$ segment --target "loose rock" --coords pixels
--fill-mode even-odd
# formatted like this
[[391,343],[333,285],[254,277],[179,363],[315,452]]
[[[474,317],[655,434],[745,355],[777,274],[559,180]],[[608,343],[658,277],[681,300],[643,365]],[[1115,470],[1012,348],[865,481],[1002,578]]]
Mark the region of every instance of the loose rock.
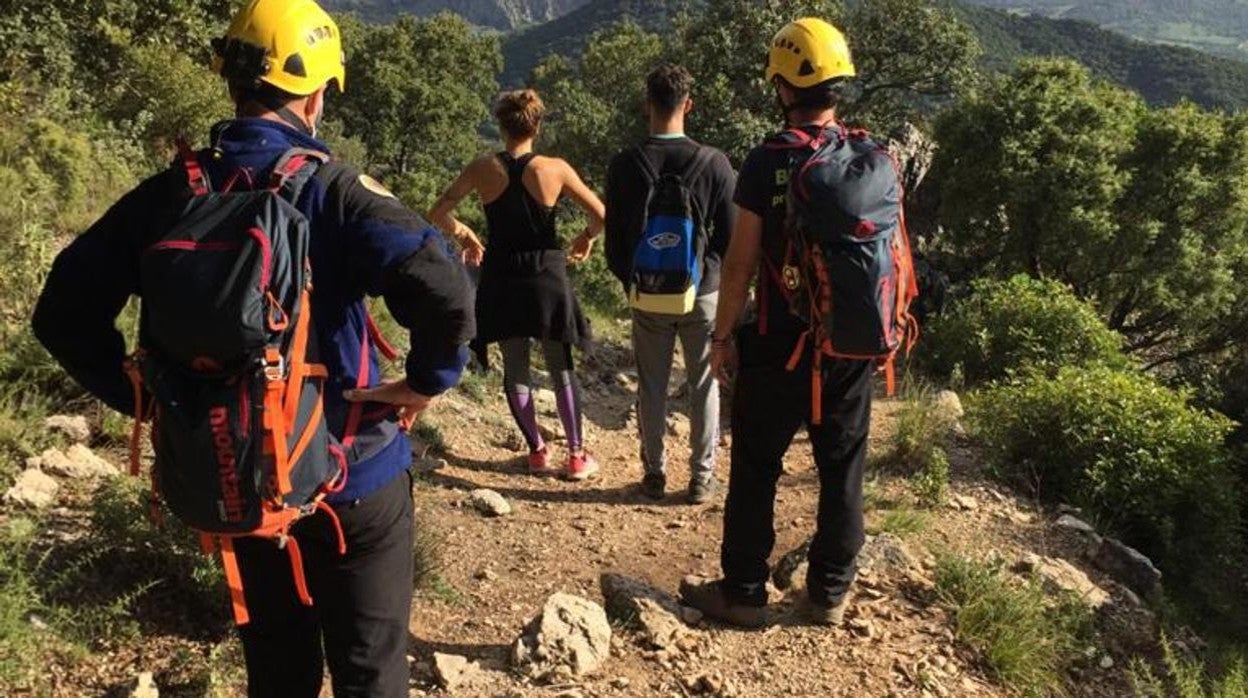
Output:
[[471,662],[465,657],[457,655],[440,653],[434,653],[433,658],[434,676],[439,684],[450,693],[471,683],[480,677],[481,667],[475,662]]
[[1014,568],[1018,571],[1030,574],[1036,574],[1049,590],[1069,592],[1078,597],[1091,608],[1098,609],[1111,602],[1111,596],[1089,579],[1086,574],[1065,560],[1041,556],[1029,552],[1021,558]]
[[510,503],[498,492],[487,489],[478,489],[470,493],[471,503],[478,511],[487,516],[498,517],[510,514],[512,510]]
[[159,691],[154,679],[153,673],[149,672],[142,672],[136,678],[135,685],[130,694],[130,698],[159,698]]
[[28,466],[35,466],[46,472],[72,479],[90,479],[118,476],[119,472],[117,468],[82,444],[75,444],[63,453],[57,449],[48,449],[36,458],[28,462]]
[[965,511],[973,511],[979,509],[979,502],[975,498],[968,495],[952,495],[951,502],[954,508]]
[[411,467],[413,472],[417,474],[426,474],[442,470],[448,466],[448,462],[444,459],[438,458],[425,457],[414,459]]
[[90,427],[85,417],[80,415],[56,415],[45,418],[44,427],[49,430],[62,433],[74,443],[83,443],[89,441],[91,434]]
[[611,629],[605,610],[597,604],[584,598],[563,593],[556,593],[549,598],[540,613],[530,621],[512,649],[512,663],[523,674],[533,679],[546,681],[587,675],[601,667],[610,654]]
[[611,617],[629,622],[636,622],[650,645],[658,649],[665,649],[676,645],[680,639],[690,632],[682,620],[682,609],[677,599],[671,594],[651,586],[645,582],[614,573],[603,573],[600,577],[600,585],[608,613]]
[[943,418],[947,420],[950,425],[954,424],[963,417],[965,413],[961,400],[957,393],[951,390],[942,390],[933,398],[933,406]]
[[1155,598],[1161,591],[1162,574],[1147,556],[1115,539],[1104,538],[1098,548],[1094,557],[1094,563],[1100,569],[1108,573],[1140,595],[1147,599]]
[[[858,562],[859,570],[864,576],[871,575],[905,577],[917,573],[919,566],[902,541],[892,534],[884,533],[874,536],[868,536],[859,556]],[[805,588],[810,544],[809,540],[784,555],[777,563],[773,571],[772,582],[777,589],[784,591],[800,590]]]
[[20,506],[36,509],[46,508],[54,502],[59,488],[59,483],[51,477],[37,469],[32,468],[23,471],[15,483],[4,495],[4,501]]

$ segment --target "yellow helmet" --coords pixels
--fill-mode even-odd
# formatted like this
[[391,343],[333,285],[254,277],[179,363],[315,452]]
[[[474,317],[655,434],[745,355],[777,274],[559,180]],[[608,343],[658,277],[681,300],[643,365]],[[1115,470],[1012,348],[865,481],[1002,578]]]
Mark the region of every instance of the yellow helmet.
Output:
[[313,0],[249,0],[233,19],[224,37],[213,41],[214,55],[213,70],[232,81],[262,81],[293,95],[308,96],[333,80],[340,91],[345,89],[345,60],[339,28],[330,15]]
[[815,18],[803,18],[788,24],[775,35],[769,51],[766,69],[766,78],[769,83],[779,76],[795,88],[808,88],[835,78],[852,77],[856,74],[847,41],[843,33],[828,22]]

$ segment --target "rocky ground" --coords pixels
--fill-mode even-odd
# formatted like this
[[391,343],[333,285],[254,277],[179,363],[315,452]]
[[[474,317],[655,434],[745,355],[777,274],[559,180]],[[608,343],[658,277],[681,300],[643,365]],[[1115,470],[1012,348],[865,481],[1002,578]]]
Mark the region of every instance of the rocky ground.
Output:
[[[427,419],[441,437],[427,433],[415,493],[419,520],[441,553],[433,585],[418,594],[411,620],[412,695],[497,696],[1008,696],[991,678],[981,657],[956,639],[951,613],[937,601],[932,578],[936,554],[997,555],[1023,574],[1037,574],[1051,586],[1075,591],[1097,610],[1099,631],[1066,690],[1076,695],[1101,696],[1129,694],[1124,669],[1130,658],[1155,651],[1155,620],[1138,597],[1092,564],[1106,545],[1071,513],[1042,510],[981,476],[969,445],[953,448],[954,478],[947,503],[931,510],[913,510],[904,478],[875,473],[868,486],[870,532],[856,602],[842,629],[808,626],[795,609],[801,590],[773,588],[772,624],[762,631],[741,631],[708,623],[672,596],[684,575],[717,576],[722,499],[697,507],[683,504],[688,424],[676,389],[676,413],[669,426],[670,497],[655,504],[634,491],[641,475],[631,408],[633,386],[623,348],[599,347],[584,365],[588,441],[603,467],[600,477],[584,485],[524,474],[517,440],[504,403],[488,380],[444,399]],[[238,662],[223,634],[187,638],[168,630],[73,665],[93,679],[59,681],[56,695],[130,695],[124,686],[142,671],[154,671],[163,695],[196,695],[196,689],[177,685],[179,656],[207,656],[218,662]],[[800,436],[787,460],[777,505],[777,585],[802,577],[781,557],[811,535],[818,486],[807,442]],[[57,499],[56,480],[77,462],[95,477],[112,477],[102,463],[75,451],[44,455],[5,506],[44,506]],[[875,408],[872,447],[877,453],[889,440],[897,401],[880,399]],[[238,688],[237,676],[212,684],[218,695],[232,695]],[[557,430],[552,398],[540,403],[545,424]],[[61,520],[73,520],[74,503],[57,505]],[[719,458],[720,477],[727,472],[727,448]]]

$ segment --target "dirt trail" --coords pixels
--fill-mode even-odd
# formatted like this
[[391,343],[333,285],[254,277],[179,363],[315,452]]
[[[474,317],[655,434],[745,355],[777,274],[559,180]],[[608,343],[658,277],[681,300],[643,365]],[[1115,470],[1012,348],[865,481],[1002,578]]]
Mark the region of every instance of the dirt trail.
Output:
[[[767,631],[749,632],[702,624],[695,647],[667,654],[648,651],[630,631],[617,627],[611,658],[600,674],[574,685],[546,687],[528,685],[506,673],[510,648],[521,628],[552,592],[565,591],[602,602],[597,580],[601,571],[616,571],[674,592],[681,577],[692,572],[716,577],[723,501],[696,507],[682,503],[689,451],[684,439],[668,436],[669,498],[660,504],[645,500],[634,490],[641,475],[631,411],[632,392],[627,376],[602,361],[600,369],[587,371],[588,441],[603,466],[600,478],[583,485],[523,474],[511,421],[500,395],[488,394],[482,406],[459,394],[444,401],[430,419],[445,439],[448,467],[422,477],[415,493],[420,518],[442,533],[444,563],[437,592],[419,594],[413,613],[414,695],[440,695],[427,664],[433,652],[460,654],[483,665],[487,681],[453,693],[468,696],[685,696],[699,691],[744,696],[1006,695],[986,678],[974,657],[954,642],[950,617],[935,601],[921,570],[913,579],[865,578],[851,627],[832,630],[803,625],[788,599],[774,606],[775,622]],[[932,563],[927,549],[948,549],[982,555],[994,549],[1010,560],[1027,551],[1074,554],[1076,542],[1051,535],[1048,523],[1033,510],[966,474],[966,453],[957,452],[954,490],[984,504],[969,512],[944,508],[924,515],[906,541],[922,563]],[[803,436],[787,458],[777,505],[777,558],[811,534],[819,483]],[[869,531],[878,531],[886,510],[904,496],[904,483],[884,476],[869,485]],[[485,519],[466,502],[469,490],[488,487],[502,493],[515,508],[511,516]],[[871,448],[878,449],[889,434],[896,402],[879,400],[875,410]],[[1123,689],[1112,674],[1091,668],[1080,694],[1113,695]],[[720,449],[717,475],[726,481],[728,449]],[[556,430],[559,420],[548,410],[541,419]]]

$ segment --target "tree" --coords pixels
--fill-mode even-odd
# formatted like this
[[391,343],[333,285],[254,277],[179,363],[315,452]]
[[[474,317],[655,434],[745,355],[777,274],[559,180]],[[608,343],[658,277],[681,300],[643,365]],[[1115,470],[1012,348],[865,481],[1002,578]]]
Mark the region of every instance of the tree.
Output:
[[937,136],[941,146],[934,169],[940,192],[945,257],[955,276],[1026,274],[1063,281],[1095,305],[1111,328],[1128,337],[1129,348],[1153,367],[1219,352],[1243,337],[1248,327],[1248,242],[1248,119],[1204,111],[1190,104],[1150,112],[1136,95],[1091,78],[1087,70],[1065,59],[1023,61],[1016,72],[959,104],[938,121]]
[[364,31],[353,25],[350,31],[358,46],[348,49],[347,89],[336,105],[347,136],[360,139],[367,147],[373,161],[400,175],[415,169],[440,173],[457,166],[478,152],[479,130],[489,114],[486,107],[498,89],[497,77],[503,65],[498,38],[476,33],[462,18],[448,12],[424,19],[404,15],[393,24]]

